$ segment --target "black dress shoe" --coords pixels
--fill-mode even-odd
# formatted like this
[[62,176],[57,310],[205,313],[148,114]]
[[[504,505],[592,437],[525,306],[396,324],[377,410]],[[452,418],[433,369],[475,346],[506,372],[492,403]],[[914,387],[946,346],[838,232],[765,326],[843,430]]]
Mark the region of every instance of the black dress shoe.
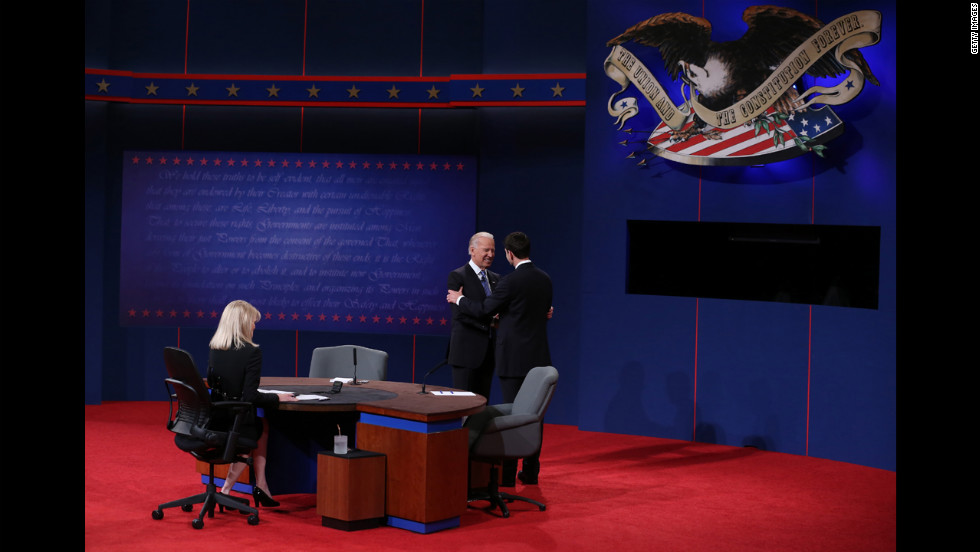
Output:
[[538,479],[537,475],[531,475],[527,473],[523,471],[518,472],[517,477],[519,479],[526,485],[535,485],[538,483]]
[[256,507],[260,505],[264,507],[276,507],[280,506],[280,503],[272,498],[260,488],[256,486],[257,487],[253,487],[253,496]]

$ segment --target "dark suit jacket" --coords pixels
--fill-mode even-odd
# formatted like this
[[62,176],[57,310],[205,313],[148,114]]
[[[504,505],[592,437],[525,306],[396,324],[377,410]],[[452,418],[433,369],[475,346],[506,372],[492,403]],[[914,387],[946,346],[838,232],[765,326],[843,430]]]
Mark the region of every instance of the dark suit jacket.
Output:
[[[483,362],[493,345],[491,334],[492,315],[474,317],[462,312],[456,305],[451,305],[452,313],[452,327],[448,355],[449,365],[477,369]],[[467,263],[449,273],[447,289],[458,290],[462,287],[465,296],[481,302],[486,296],[478,276]],[[487,276],[492,290],[496,287],[499,280],[498,273],[487,270]]]
[[[214,400],[244,400],[258,407],[276,408],[279,403],[278,395],[257,392],[261,376],[262,350],[256,346],[245,344],[241,349],[217,350],[211,349],[209,353],[208,374],[208,383],[212,390]],[[262,433],[262,422],[255,416],[255,408],[245,420],[250,429],[241,432],[257,439]]]
[[499,313],[500,317],[496,338],[496,370],[498,377],[524,377],[532,367],[552,365],[547,335],[547,314],[552,304],[552,282],[547,273],[528,262],[521,265],[511,273],[501,278],[490,296],[481,302],[465,297],[459,300],[459,309],[468,315],[479,318]]

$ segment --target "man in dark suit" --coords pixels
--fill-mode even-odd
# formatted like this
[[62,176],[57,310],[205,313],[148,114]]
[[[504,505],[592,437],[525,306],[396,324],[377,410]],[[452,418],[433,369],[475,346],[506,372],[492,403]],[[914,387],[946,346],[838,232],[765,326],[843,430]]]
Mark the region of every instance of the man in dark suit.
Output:
[[[452,305],[452,326],[447,360],[452,368],[453,387],[474,392],[488,398],[490,394],[494,367],[494,340],[493,315],[475,317],[462,312],[457,306]],[[495,255],[495,244],[493,235],[486,232],[479,232],[470,237],[469,246],[470,262],[448,273],[448,289],[462,290],[463,295],[477,301],[482,301],[497,284],[500,275],[489,270]]]
[[[515,271],[501,278],[490,296],[480,301],[463,294],[461,289],[451,287],[447,295],[447,301],[458,306],[460,311],[475,318],[499,313],[499,325],[496,336],[495,363],[504,403],[513,403],[527,373],[534,367],[552,365],[547,335],[547,324],[551,311],[553,289],[550,277],[530,261],[530,240],[521,232],[513,232],[505,240],[505,253],[508,263],[515,267]],[[521,472],[516,475],[526,484],[536,484],[540,467],[538,456],[524,458]],[[502,486],[514,485],[517,461],[502,465]]]

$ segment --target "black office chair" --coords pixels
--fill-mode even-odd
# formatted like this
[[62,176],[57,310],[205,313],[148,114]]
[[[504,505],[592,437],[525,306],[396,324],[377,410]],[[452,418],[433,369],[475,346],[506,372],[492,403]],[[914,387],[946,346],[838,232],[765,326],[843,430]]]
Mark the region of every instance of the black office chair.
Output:
[[[152,513],[153,520],[163,519],[163,509],[180,506],[184,512],[190,512],[195,504],[203,504],[198,517],[190,523],[196,529],[202,529],[204,516],[213,517],[215,505],[222,511],[227,507],[248,515],[248,523],[253,526],[259,523],[258,510],[248,505],[247,499],[240,499],[220,493],[215,483],[215,466],[245,461],[251,467],[250,451],[257,447],[256,440],[239,435],[239,426],[253,405],[243,401],[226,401],[212,402],[208,391],[190,355],[181,349],[167,347],[164,351],[164,360],[169,377],[165,379],[170,399],[170,413],[167,428],[175,434],[175,443],[177,447],[209,465],[209,480],[204,493],[161,504]],[[178,399],[178,409],[175,417],[174,410],[174,398]],[[230,429],[221,420],[230,421]]]
[[388,360],[389,356],[387,352],[355,345],[342,345],[338,346],[314,348],[312,355],[309,377],[318,378],[354,377],[356,361],[356,373],[358,380],[386,381],[387,376]]
[[543,512],[546,507],[543,503],[521,496],[500,492],[498,482],[498,467],[505,459],[518,459],[540,453],[542,440],[543,418],[553,395],[558,378],[558,371],[552,366],[536,367],[529,371],[513,403],[493,405],[468,418],[464,425],[470,429],[470,459],[491,464],[490,480],[486,489],[477,489],[469,493],[468,501],[490,501],[490,511],[499,506],[503,518],[510,517],[506,503],[519,500],[536,505]]

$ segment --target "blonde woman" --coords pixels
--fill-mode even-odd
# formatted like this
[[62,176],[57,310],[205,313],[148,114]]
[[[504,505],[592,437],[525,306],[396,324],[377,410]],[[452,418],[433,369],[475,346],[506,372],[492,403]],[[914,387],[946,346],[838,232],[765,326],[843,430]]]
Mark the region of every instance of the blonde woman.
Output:
[[[218,327],[210,343],[208,381],[216,400],[241,400],[249,402],[257,407],[276,408],[280,401],[296,401],[292,394],[259,393],[258,388],[261,375],[262,351],[252,340],[256,323],[261,315],[257,309],[246,301],[234,300],[226,306],[220,319]],[[270,496],[265,470],[268,439],[267,422],[264,418],[257,418],[254,407],[243,425],[242,434],[257,440],[257,448],[252,451],[253,468],[255,476],[253,495],[256,506],[276,507],[280,504]],[[240,462],[231,464],[221,492],[228,495],[246,465]]]

